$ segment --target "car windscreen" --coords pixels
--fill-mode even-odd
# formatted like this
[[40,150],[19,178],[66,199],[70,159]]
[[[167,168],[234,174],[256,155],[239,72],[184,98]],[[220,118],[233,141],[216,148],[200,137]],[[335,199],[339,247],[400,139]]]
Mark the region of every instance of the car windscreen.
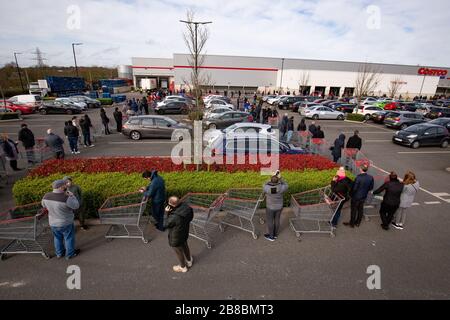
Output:
[[179,122],[170,118],[164,118],[164,120],[165,120],[171,124],[174,125],[174,124],[178,124]]
[[404,131],[409,132],[417,133],[421,131],[422,130],[422,126],[412,125],[414,126],[411,126],[405,129]]

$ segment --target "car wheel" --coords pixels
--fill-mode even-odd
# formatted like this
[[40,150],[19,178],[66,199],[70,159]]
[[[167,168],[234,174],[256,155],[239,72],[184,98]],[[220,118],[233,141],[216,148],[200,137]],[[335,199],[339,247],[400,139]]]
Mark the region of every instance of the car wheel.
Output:
[[318,120],[319,119],[319,115],[315,114],[312,116],[313,121],[314,120]]
[[46,115],[47,113],[48,112],[44,109],[41,109],[39,112],[41,113],[39,114]]
[[419,141],[414,141],[411,145],[412,148],[415,149],[419,148],[420,146],[420,145]]
[[400,127],[401,130],[405,130],[408,126],[407,124],[402,124]]
[[140,133],[136,131],[132,131],[130,134],[131,139],[134,140],[139,140],[141,139],[141,135]]
[[163,115],[164,114],[164,110],[160,110],[162,109],[158,110],[157,112],[159,115]]
[[449,144],[449,141],[448,140],[444,140],[443,142],[442,140],[441,147],[442,148],[447,148]]
[[66,114],[70,115],[73,114],[73,111],[69,109],[70,110],[66,110]]
[[216,124],[212,123],[214,124],[211,124],[207,127],[210,129],[216,130],[215,129],[217,128]]
[[371,119],[369,118],[371,117],[370,114],[366,114],[364,117],[366,121]]
[[339,115],[337,118],[337,120],[344,120],[344,116],[343,115]]

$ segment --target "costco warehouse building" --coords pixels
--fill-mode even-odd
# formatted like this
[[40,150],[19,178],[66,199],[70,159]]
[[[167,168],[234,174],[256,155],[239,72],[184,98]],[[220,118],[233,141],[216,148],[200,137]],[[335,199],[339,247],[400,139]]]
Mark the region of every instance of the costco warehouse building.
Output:
[[[307,94],[332,94],[338,96],[354,94],[355,84],[359,71],[366,65],[372,70],[376,70],[380,73],[376,87],[371,94],[378,95],[389,94],[389,88],[392,82],[400,83],[398,94],[405,98],[420,95],[425,95],[429,96],[450,94],[450,80],[449,67],[418,66],[352,62],[317,60],[214,55],[206,55],[200,71],[209,76],[209,86],[212,90],[245,91],[249,92],[258,91],[279,90]],[[133,57],[130,73],[136,87],[142,87],[141,83],[147,83],[149,78],[157,88],[167,88],[173,90],[188,89],[191,71],[188,54],[174,54],[172,59],[150,58]]]

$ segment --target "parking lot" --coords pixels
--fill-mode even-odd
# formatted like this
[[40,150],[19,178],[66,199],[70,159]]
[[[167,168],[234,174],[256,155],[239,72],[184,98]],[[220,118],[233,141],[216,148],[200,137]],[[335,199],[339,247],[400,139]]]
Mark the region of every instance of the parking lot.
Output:
[[[362,223],[361,228],[351,229],[339,224],[336,238],[311,235],[298,242],[287,224],[291,213],[286,208],[282,217],[282,232],[277,242],[270,243],[262,238],[254,240],[247,234],[231,229],[217,236],[216,244],[210,251],[196,239],[189,240],[195,261],[194,266],[186,275],[173,274],[171,267],[176,262],[172,250],[167,244],[167,237],[149,226],[147,231],[152,241],[147,245],[138,240],[115,240],[109,243],[104,240],[105,227],[92,222],[93,226],[87,231],[78,231],[77,238],[82,254],[72,261],[51,259],[47,261],[38,255],[15,255],[1,262],[0,285],[0,298],[5,299],[23,298],[28,299],[54,298],[71,299],[119,298],[148,299],[391,299],[450,299],[450,279],[447,275],[450,258],[448,247],[450,240],[450,172],[446,170],[450,165],[450,149],[435,147],[412,149],[391,143],[394,130],[376,124],[331,120],[317,120],[325,134],[325,138],[331,145],[340,132],[348,138],[358,129],[363,142],[362,151],[380,171],[396,171],[400,177],[408,170],[414,171],[422,187],[408,215],[406,228],[401,231],[392,229],[387,232],[381,229],[378,217]],[[176,143],[162,139],[131,140],[112,130],[113,135],[97,137],[94,148],[81,148],[81,154],[66,157],[133,156],[169,156],[172,148]],[[71,116],[33,114],[23,119],[38,137],[43,136],[49,127],[62,137],[64,121],[70,120]],[[82,289],[70,291],[66,286],[66,267],[71,264],[77,264],[82,269]],[[371,264],[381,267],[381,290],[369,290],[366,285],[367,269]],[[0,212],[12,206],[11,186],[0,188]],[[0,131],[8,133],[15,141],[22,121],[2,123]],[[100,117],[98,108],[87,112],[100,133]],[[349,207],[343,211],[341,222],[349,220]],[[299,114],[287,112],[294,117],[295,129],[300,121]],[[111,120],[110,127],[114,127],[111,107],[106,111]],[[186,116],[170,116],[178,120],[184,120]],[[19,172],[14,179],[24,176],[25,172]]]

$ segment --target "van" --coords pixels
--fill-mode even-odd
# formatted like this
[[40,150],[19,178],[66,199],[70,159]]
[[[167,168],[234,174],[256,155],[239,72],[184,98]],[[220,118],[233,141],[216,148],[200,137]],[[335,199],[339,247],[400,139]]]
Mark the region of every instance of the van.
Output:
[[8,101],[14,104],[23,104],[35,109],[41,106],[42,104],[42,98],[38,95],[34,95],[31,94],[27,95],[19,95],[11,97]]

